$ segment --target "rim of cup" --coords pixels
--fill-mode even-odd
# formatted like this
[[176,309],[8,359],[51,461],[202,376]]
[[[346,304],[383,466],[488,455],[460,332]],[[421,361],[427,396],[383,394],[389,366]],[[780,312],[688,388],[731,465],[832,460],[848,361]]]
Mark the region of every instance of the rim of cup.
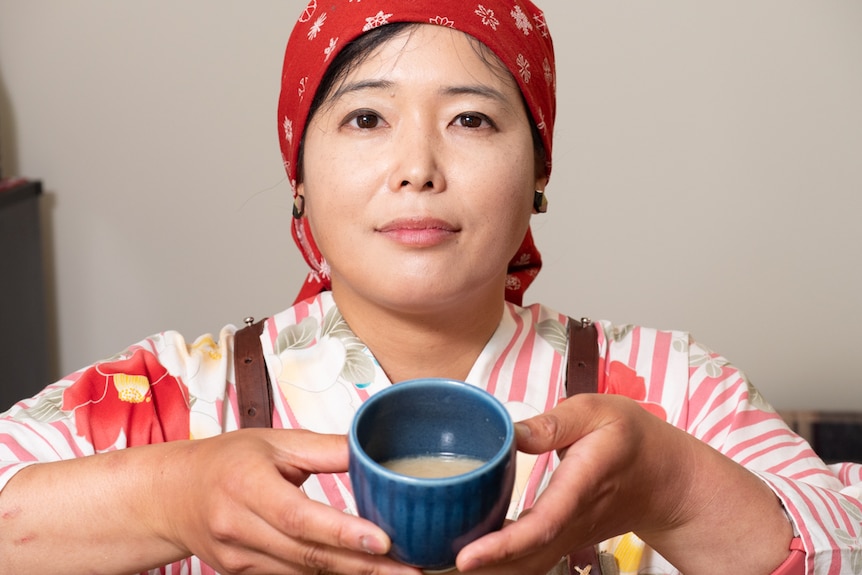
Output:
[[[414,483],[418,485],[444,485],[448,483],[460,483],[466,478],[482,474],[490,467],[497,465],[508,456],[514,441],[514,425],[510,415],[500,400],[482,388],[459,380],[444,378],[418,378],[397,383],[372,395],[357,409],[349,430],[349,441],[355,454],[364,464],[369,465],[378,473],[389,478],[396,478],[405,483]],[[412,387],[423,387],[430,383],[451,385],[457,387],[462,391],[486,399],[501,416],[505,427],[505,434],[500,447],[494,455],[486,460],[478,467],[467,472],[451,476],[431,478],[411,476],[391,470],[367,454],[360,442],[357,433],[357,428],[362,414],[372,408],[374,404],[384,400],[387,394],[408,391]]]

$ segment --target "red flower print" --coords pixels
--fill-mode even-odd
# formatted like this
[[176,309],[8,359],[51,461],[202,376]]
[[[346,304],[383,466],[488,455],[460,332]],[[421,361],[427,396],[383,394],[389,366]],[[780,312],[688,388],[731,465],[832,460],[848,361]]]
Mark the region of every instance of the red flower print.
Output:
[[139,348],[128,359],[93,365],[63,393],[63,411],[75,411],[77,434],[89,440],[97,452],[115,447],[122,431],[126,439],[121,448],[189,438],[189,405],[187,388],[181,381],[171,376],[152,353]]
[[656,403],[646,401],[646,389],[644,378],[637,375],[635,371],[626,365],[618,361],[614,361],[609,364],[606,380],[606,386],[605,393],[619,395],[631,398],[638,402],[643,408],[664,420],[667,420],[667,415],[663,407]]

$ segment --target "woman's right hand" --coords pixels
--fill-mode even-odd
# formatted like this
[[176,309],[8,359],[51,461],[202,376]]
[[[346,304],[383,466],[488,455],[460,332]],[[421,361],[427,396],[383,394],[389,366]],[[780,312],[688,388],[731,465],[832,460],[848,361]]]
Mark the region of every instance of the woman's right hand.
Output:
[[52,574],[58,572],[134,573],[156,568],[195,554],[222,574],[302,575],[328,573],[394,575],[420,575],[419,571],[400,564],[385,556],[391,543],[383,531],[370,522],[309,499],[299,488],[311,473],[343,473],[349,464],[346,437],[295,430],[246,429],[205,439],[154,444],[26,467],[18,472],[0,492],[0,573]]
[[349,464],[346,436],[320,434],[299,430],[248,429],[222,435],[210,439],[186,442],[177,446],[176,460],[183,462],[170,472],[157,471],[153,484],[162,486],[154,496],[164,497],[170,504],[162,507],[164,514],[162,525],[170,526],[166,536],[179,543],[185,552],[196,555],[221,573],[307,574],[324,572],[341,573],[417,574],[416,570],[407,568],[384,556],[389,550],[390,540],[382,529],[370,522],[308,498],[299,488],[311,473],[345,473]]

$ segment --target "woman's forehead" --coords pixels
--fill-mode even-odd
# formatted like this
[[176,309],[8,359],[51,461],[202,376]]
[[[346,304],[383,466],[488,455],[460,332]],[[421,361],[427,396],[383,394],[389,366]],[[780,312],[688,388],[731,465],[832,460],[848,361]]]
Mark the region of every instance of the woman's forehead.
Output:
[[435,86],[439,92],[454,95],[460,92],[504,100],[520,99],[520,91],[510,72],[491,51],[476,39],[463,32],[445,27],[425,24],[420,24],[405,29],[384,41],[347,72],[342,82],[335,86],[328,99],[338,98],[343,94],[363,89],[385,88],[418,83]]

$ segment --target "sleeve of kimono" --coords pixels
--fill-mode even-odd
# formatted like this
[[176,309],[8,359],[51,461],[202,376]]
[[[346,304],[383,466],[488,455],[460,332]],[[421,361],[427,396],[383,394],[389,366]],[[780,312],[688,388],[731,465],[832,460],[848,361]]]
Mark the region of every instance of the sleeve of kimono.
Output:
[[216,434],[221,431],[230,356],[227,345],[232,341],[233,327],[224,329],[217,345],[210,336],[203,336],[189,346],[177,332],[165,332],[142,341],[110,359],[93,364],[48,386],[34,397],[20,401],[0,416],[0,490],[20,468],[34,463],[70,459],[122,448]]
[[689,365],[689,386],[686,405],[677,424],[753,472],[769,485],[781,500],[798,536],[798,545],[805,554],[805,573],[818,574],[862,573],[862,478],[859,464],[828,466],[817,456],[806,442],[792,431],[743,374],[722,357],[690,340],[688,345]]
[[687,333],[655,330],[634,326],[616,326],[601,321],[600,344],[602,359],[599,391],[631,397],[651,412],[700,439],[759,476],[778,495],[797,534],[788,563],[775,573],[801,573],[803,564],[806,573],[819,575],[862,572],[862,466],[855,464],[827,466],[801,437],[794,433],[743,374],[724,358],[694,341]]

